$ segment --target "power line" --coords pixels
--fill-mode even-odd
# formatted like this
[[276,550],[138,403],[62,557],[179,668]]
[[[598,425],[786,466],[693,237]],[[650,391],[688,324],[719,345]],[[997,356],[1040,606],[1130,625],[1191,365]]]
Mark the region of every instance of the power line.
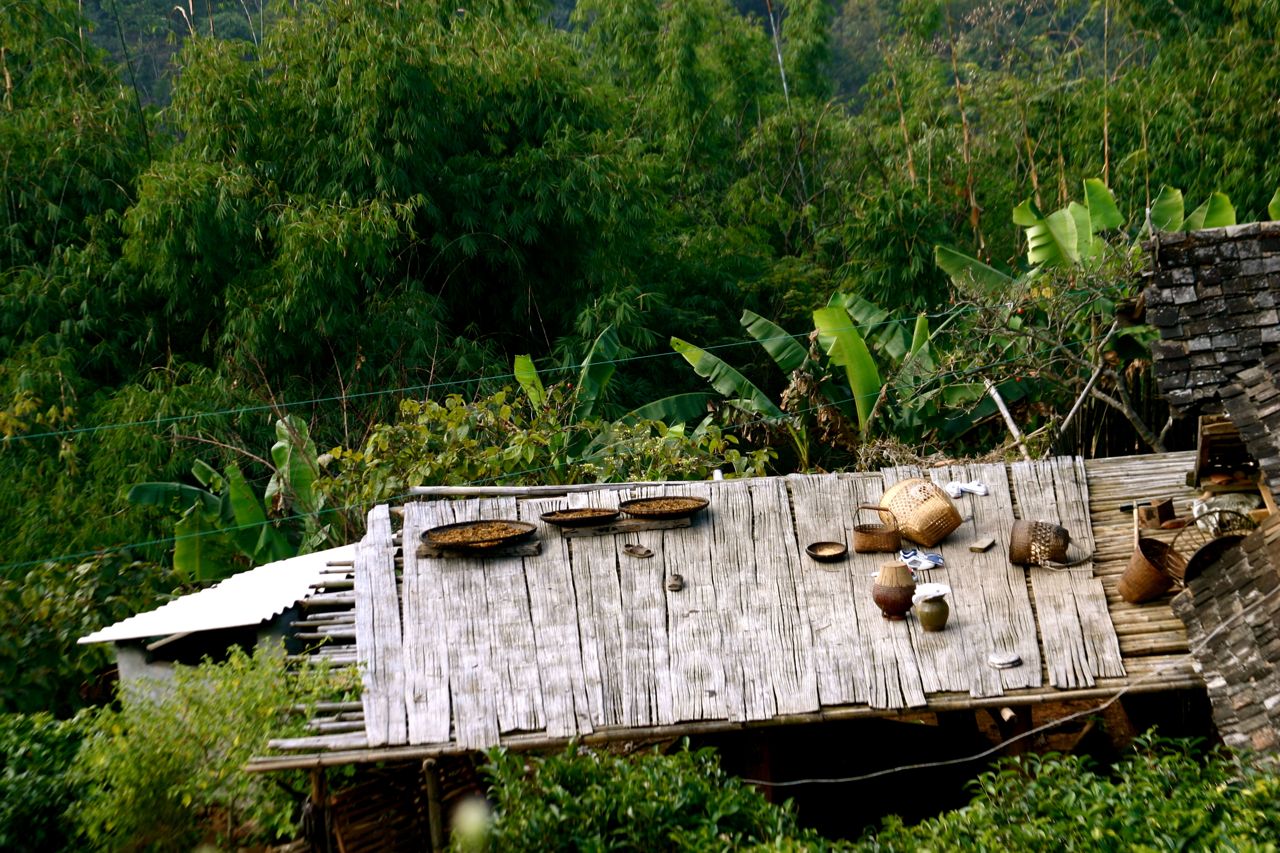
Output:
[[[16,442],[47,438],[60,438],[147,426],[158,427],[174,423],[281,410],[392,395],[399,395],[516,379],[513,372],[462,379],[452,379],[379,390],[214,410],[144,419],[23,434],[4,438],[3,442]],[[764,344],[782,340],[798,340],[806,336],[787,334],[762,338],[745,338],[699,348],[709,352],[753,344]],[[618,365],[681,356],[678,352],[670,351],[605,360],[596,363]],[[883,327],[911,322],[906,318],[891,318],[862,326],[855,324],[835,330],[849,329],[871,331]],[[973,307],[961,307],[924,315],[933,319],[980,310]],[[544,374],[572,373],[580,369],[580,364],[545,368]]]
[[[256,528],[291,521],[305,520],[309,514],[295,514],[246,525],[240,525],[195,533],[143,541],[37,559],[0,564],[0,571],[33,567],[53,563],[57,563],[144,548],[177,543],[184,540]],[[961,370],[948,371],[930,378],[962,378],[1021,361],[1028,356],[1024,355]],[[546,465],[478,479],[462,485],[478,486],[491,484],[500,479],[521,478],[555,469],[558,465]],[[786,414],[788,418],[857,402],[855,395],[837,400],[826,400]],[[776,417],[761,416],[750,420],[726,425],[726,429],[730,431],[778,422]],[[573,461],[579,463],[605,458],[618,447],[614,444],[593,454]],[[344,506],[324,509],[319,514],[333,514],[363,507],[365,503],[355,503]],[[380,500],[387,502],[407,499],[412,495],[405,493]],[[645,437],[639,436],[633,440],[640,442]]]

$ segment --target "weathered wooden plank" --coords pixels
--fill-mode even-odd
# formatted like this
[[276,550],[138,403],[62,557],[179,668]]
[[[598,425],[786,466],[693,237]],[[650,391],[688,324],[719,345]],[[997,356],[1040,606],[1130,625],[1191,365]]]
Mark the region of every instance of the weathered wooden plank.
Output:
[[722,621],[716,587],[713,527],[718,521],[720,489],[706,484],[673,485],[669,493],[703,497],[711,502],[708,510],[701,514],[690,528],[671,530],[662,535],[661,547],[667,574],[678,573],[683,577],[683,589],[676,591],[665,590],[672,715],[676,722],[724,719],[728,716],[724,701],[725,685]]
[[[928,476],[939,485],[952,481],[968,482],[976,480],[987,485],[987,496],[965,494],[954,502],[965,522],[936,547],[946,560],[945,569],[925,573],[932,579],[947,582],[952,588],[952,619],[960,618],[958,643],[943,635],[952,629],[950,620],[945,632],[935,634],[925,633],[913,619],[918,649],[943,641],[949,648],[941,663],[952,665],[962,661],[962,678],[969,682],[959,688],[976,697],[998,696],[1005,690],[1040,686],[1043,681],[1035,621],[1024,568],[1008,563],[1008,544],[1014,517],[1006,470],[1004,464],[972,465],[930,469]],[[991,669],[986,660],[992,652],[1014,652],[1024,661],[1020,667],[1002,670]],[[973,552],[970,544],[987,535],[996,539],[997,544],[985,551]]]
[[[1093,561],[1086,561],[1070,573],[1088,657],[1095,677],[1122,677],[1125,673],[1118,638],[1109,615],[1103,586],[1093,575]],[[1051,461],[1054,467],[1055,483],[1063,499],[1059,501],[1061,523],[1070,531],[1082,554],[1092,554],[1095,548],[1090,517],[1087,479],[1083,461],[1078,457],[1060,457]]]
[[[1118,676],[1123,674],[1118,641],[1106,610],[1106,600],[1101,583],[1092,577],[1092,563],[1086,562],[1078,566],[1064,569],[1033,567],[1029,571],[1051,686],[1062,688],[1093,686],[1098,675]],[[1083,466],[1069,459],[1014,463],[1011,469],[1015,493],[1021,518],[1063,524],[1078,543],[1091,548],[1092,539],[1086,515],[1088,501]]]
[[[566,540],[569,544],[585,688],[594,728],[623,724],[624,713],[622,625],[623,619],[619,569],[619,547],[611,537],[588,537],[579,539]],[[597,505],[595,495],[590,495],[578,504],[571,499],[569,505]],[[603,505],[617,505],[611,501]]]
[[748,532],[751,528],[751,499],[748,485],[738,480],[718,485],[714,493],[715,513],[711,531],[712,556],[710,567],[720,618],[722,645],[719,653],[720,667],[724,674],[724,689],[720,697],[726,717],[733,722],[768,719],[777,711],[773,694],[759,674],[759,635],[754,629],[748,590],[755,582],[755,551]]
[[[923,706],[926,702],[921,672],[911,640],[909,622],[886,620],[873,599],[873,584],[881,564],[897,559],[894,554],[851,554],[852,585],[863,650],[869,695],[868,704],[875,709],[894,709]],[[889,482],[881,478],[849,478],[853,493],[850,508],[861,504],[877,504]]]
[[[623,537],[604,539],[614,550],[619,573],[622,620],[622,659],[623,723],[629,726],[667,725],[675,721],[672,705],[665,582],[668,571],[662,531],[650,529],[635,531]],[[660,496],[666,493],[666,487],[623,492],[619,499]],[[654,552],[652,557],[640,558],[626,554],[624,549],[627,544],[638,545]]]
[[749,535],[755,548],[755,579],[749,591],[757,630],[761,632],[763,657],[758,660],[771,685],[778,714],[804,713],[820,707],[813,656],[813,642],[808,623],[801,614],[808,608],[797,575],[801,570],[800,557],[795,538],[795,527],[784,480],[776,479],[749,483],[753,512]]
[[[824,705],[866,703],[871,696],[866,677],[867,668],[853,589],[854,572],[848,559],[834,564],[819,563],[805,556],[800,556],[801,564],[798,580],[804,590],[805,616],[812,637],[815,674],[820,702]],[[839,541],[849,547],[851,555],[854,499],[851,481],[831,476],[792,475],[786,479],[793,502],[798,554],[809,544],[819,541]]]
[[[498,680],[493,651],[489,604],[485,588],[484,561],[458,558],[434,559],[443,593],[445,624],[449,647],[448,665],[450,696],[453,720],[453,738],[459,745],[482,750],[498,743],[500,738]],[[440,514],[431,520],[446,523],[503,517],[489,501],[443,501],[428,505]]]
[[355,582],[357,645],[355,655],[361,667],[362,697],[369,746],[400,745],[407,742],[407,724],[403,700],[404,680],[400,610],[395,579],[394,555],[390,543],[390,523],[385,504],[369,513],[369,532],[356,549]]
[[[488,630],[488,640],[477,645],[482,666],[488,667],[485,699],[496,711],[500,733],[541,730],[544,725],[542,695],[528,594],[522,561],[519,557],[483,558],[460,560],[446,558],[439,561],[447,565],[456,562],[471,567],[482,581],[481,600],[475,608],[456,615],[474,620],[477,631]],[[456,522],[483,519],[515,519],[518,513],[514,497],[488,500],[450,502]]]
[[446,603],[439,562],[419,555],[413,544],[419,542],[423,531],[446,522],[453,514],[437,503],[416,502],[405,505],[403,528],[405,547],[402,592],[402,610],[404,630],[404,658],[406,669],[404,700],[407,712],[409,743],[416,744],[447,742],[450,738],[451,708],[449,681],[450,657],[446,618]]
[[525,576],[528,587],[548,737],[569,737],[594,731],[584,675],[583,650],[579,634],[578,611],[569,542],[562,537],[558,529],[536,519],[541,513],[564,507],[564,500],[539,499],[520,502],[518,509],[522,519],[539,525],[539,536],[544,544],[542,554],[524,559]]

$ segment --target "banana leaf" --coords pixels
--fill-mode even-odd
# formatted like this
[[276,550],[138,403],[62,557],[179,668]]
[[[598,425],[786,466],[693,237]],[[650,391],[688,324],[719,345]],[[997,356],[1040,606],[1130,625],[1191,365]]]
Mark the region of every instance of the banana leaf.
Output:
[[546,400],[546,391],[530,355],[524,354],[515,356],[513,370],[515,378],[526,394],[532,406],[536,409],[540,409],[544,407]]
[[1149,213],[1150,225],[1155,231],[1177,231],[1182,230],[1184,214],[1184,203],[1181,191],[1167,186],[1162,186],[1153,202]]
[[650,402],[633,410],[623,417],[623,422],[632,423],[641,420],[660,420],[672,426],[699,421],[706,416],[709,403],[712,399],[712,394],[704,392],[693,392],[674,395]]
[[224,498],[229,502],[235,526],[228,531],[240,550],[258,563],[265,563],[293,556],[294,551],[284,537],[268,521],[264,509],[237,465],[232,463],[227,466],[226,473],[228,488]]
[[1209,198],[1192,212],[1186,219],[1183,225],[1183,230],[1190,231],[1229,226],[1236,224],[1235,210],[1227,196],[1220,192],[1213,192]]
[[931,372],[936,370],[936,363],[933,356],[930,340],[931,336],[927,314],[922,312],[917,316],[909,352],[913,368],[918,372],[926,371]]
[[206,582],[221,579],[234,572],[237,567],[234,552],[230,549],[215,522],[198,511],[189,511],[175,524],[173,564],[175,569],[189,580]]
[[788,333],[775,323],[749,310],[744,310],[740,322],[746,330],[766,351],[783,372],[788,374],[800,367],[807,358],[807,351]]
[[894,363],[900,362],[909,353],[910,339],[902,322],[891,318],[890,313],[877,305],[858,296],[839,294],[828,301],[828,306],[843,305],[858,326],[867,332],[866,339],[869,345],[873,345]]
[[1280,189],[1277,189],[1269,203],[1267,208],[1269,216],[1271,220],[1280,220]]
[[819,334],[819,339],[834,365],[843,367],[853,395],[858,417],[860,429],[865,431],[868,418],[883,384],[877,367],[862,337],[858,332],[848,311],[835,307],[826,307],[813,311],[814,322]]
[[1005,291],[1012,282],[1013,278],[973,258],[955,250],[938,244],[935,248],[935,263],[958,285],[969,283],[976,285],[988,293],[999,293]]
[[127,494],[127,500],[133,504],[155,506],[171,510],[184,511],[198,505],[203,513],[212,516],[217,514],[219,507],[219,500],[217,496],[203,489],[178,482],[147,482],[134,485]]
[[271,454],[276,470],[270,481],[264,494],[264,499],[269,502],[284,490],[298,513],[310,515],[319,511],[320,500],[314,486],[319,473],[316,447],[310,436],[306,423],[296,415],[289,415],[284,418],[278,419],[275,426],[277,441],[272,447]]
[[219,493],[223,491],[225,487],[224,478],[214,468],[204,461],[197,459],[192,466],[192,472],[198,481],[212,492]]
[[616,358],[621,345],[616,331],[612,325],[605,328],[596,339],[581,366],[576,391],[575,420],[587,419],[593,416],[608,383],[616,369]]
[[1028,245],[1027,256],[1029,263],[1034,266],[1045,265],[1057,265],[1067,263],[1078,263],[1080,259],[1079,245],[1079,233],[1070,209],[1063,209],[1054,212],[1025,229]]
[[757,387],[738,371],[717,357],[696,346],[676,337],[671,337],[671,346],[676,352],[680,353],[699,375],[707,379],[715,390],[730,399],[732,403],[754,414],[774,419],[783,419],[787,415]]
[[1086,202],[1091,220],[1093,233],[1104,230],[1119,228],[1123,225],[1124,220],[1119,211],[1112,193],[1101,180],[1094,178],[1084,180],[1084,187]]

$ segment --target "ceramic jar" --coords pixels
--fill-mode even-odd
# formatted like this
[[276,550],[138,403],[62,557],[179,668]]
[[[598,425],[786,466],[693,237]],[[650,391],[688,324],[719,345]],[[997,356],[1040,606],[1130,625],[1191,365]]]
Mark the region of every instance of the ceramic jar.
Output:
[[884,563],[877,576],[873,588],[873,600],[881,610],[884,618],[897,621],[903,619],[912,606],[912,598],[917,587],[909,567],[903,563]]
[[943,630],[948,619],[950,610],[945,597],[950,590],[946,584],[934,583],[925,583],[917,586],[913,600],[916,610],[917,617],[923,629],[931,632]]

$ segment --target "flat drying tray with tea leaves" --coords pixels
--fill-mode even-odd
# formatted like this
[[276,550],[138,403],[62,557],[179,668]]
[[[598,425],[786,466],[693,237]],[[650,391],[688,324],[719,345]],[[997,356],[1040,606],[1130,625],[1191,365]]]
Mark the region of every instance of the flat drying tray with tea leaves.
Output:
[[445,525],[429,529],[423,535],[424,540],[430,545],[440,548],[467,550],[486,550],[511,544],[532,537],[537,527],[529,522],[510,520],[480,520]]
[[550,511],[540,515],[541,520],[557,526],[571,528],[592,526],[606,524],[618,518],[620,511],[606,508],[592,508],[591,507]]
[[631,516],[642,519],[669,520],[688,518],[705,509],[709,505],[709,501],[703,498],[680,496],[661,497],[630,499],[619,504],[619,510]]

